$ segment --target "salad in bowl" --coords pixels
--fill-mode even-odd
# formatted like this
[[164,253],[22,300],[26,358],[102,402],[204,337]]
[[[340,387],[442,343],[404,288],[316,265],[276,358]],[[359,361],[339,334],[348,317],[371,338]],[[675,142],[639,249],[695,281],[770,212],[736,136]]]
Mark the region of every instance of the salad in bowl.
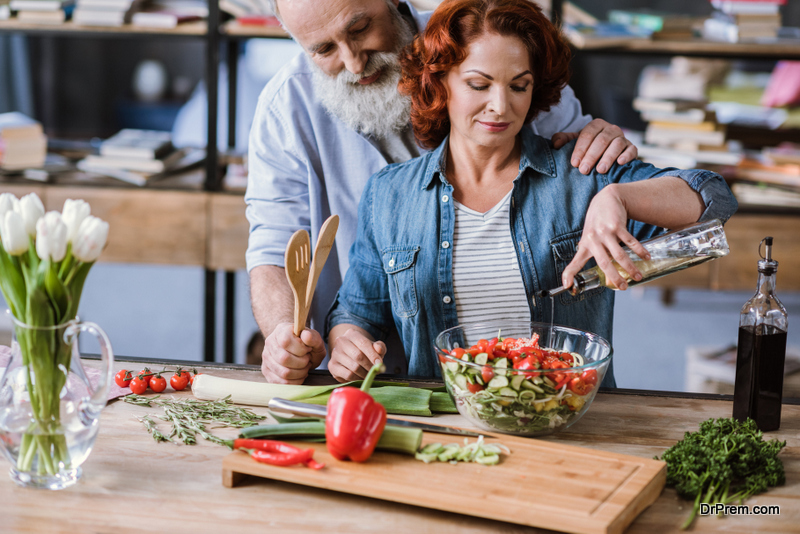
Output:
[[438,335],[433,345],[446,387],[461,414],[482,429],[524,435],[546,435],[568,428],[587,411],[604,377],[612,356],[611,346],[606,340],[592,333],[562,326],[531,322],[513,322],[495,323],[487,322],[448,329]]

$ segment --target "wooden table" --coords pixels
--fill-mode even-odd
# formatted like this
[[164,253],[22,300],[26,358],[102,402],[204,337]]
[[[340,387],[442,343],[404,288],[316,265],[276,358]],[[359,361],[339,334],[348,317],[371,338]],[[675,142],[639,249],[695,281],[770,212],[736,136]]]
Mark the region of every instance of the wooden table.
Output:
[[[118,400],[111,403],[103,413],[96,447],[83,466],[84,476],[74,487],[56,492],[20,488],[3,475],[0,479],[0,531],[7,532],[53,533],[58,532],[262,532],[433,533],[534,533],[536,529],[256,478],[233,490],[222,487],[221,462],[228,449],[202,441],[196,446],[179,446],[169,443],[156,444],[135,417],[155,410],[130,405]],[[566,433],[544,439],[643,457],[657,456],[709,417],[729,417],[732,409],[730,400],[711,398],[687,398],[646,394],[599,393],[588,413]],[[699,517],[695,522],[693,532],[798,532],[800,523],[800,405],[783,405],[782,429],[767,436],[788,441],[780,456],[786,469],[787,484],[749,500],[746,505],[779,505],[781,515],[757,516]],[[649,534],[678,531],[678,526],[687,516],[692,506],[667,488],[656,503],[639,516],[627,532]],[[204,372],[241,379],[260,380],[260,373],[254,368],[231,369],[207,368]],[[459,415],[436,416],[435,423],[469,426]],[[116,368],[140,369],[143,363],[119,363]],[[216,431],[222,437],[232,436],[235,432]]]

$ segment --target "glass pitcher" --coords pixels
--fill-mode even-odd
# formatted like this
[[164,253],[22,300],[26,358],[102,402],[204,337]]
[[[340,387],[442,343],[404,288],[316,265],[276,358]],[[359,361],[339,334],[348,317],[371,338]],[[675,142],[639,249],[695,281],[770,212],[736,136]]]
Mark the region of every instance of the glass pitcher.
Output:
[[[80,467],[91,452],[99,427],[99,416],[106,404],[113,373],[113,354],[110,342],[104,331],[97,324],[76,320],[54,326],[33,326],[22,323],[12,316],[14,329],[9,359],[0,379],[0,447],[11,464],[10,475],[17,484],[28,487],[61,489],[76,483],[82,473]],[[89,378],[80,358],[78,337],[81,332],[87,332],[97,337],[100,346],[102,370],[94,385]]]

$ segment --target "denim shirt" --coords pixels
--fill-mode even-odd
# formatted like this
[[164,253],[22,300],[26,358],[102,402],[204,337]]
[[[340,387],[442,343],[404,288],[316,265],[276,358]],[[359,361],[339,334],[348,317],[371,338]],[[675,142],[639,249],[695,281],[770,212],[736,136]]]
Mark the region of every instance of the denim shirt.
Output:
[[[395,324],[403,342],[411,376],[441,376],[433,350],[433,340],[441,331],[458,325],[452,275],[454,219],[453,188],[443,172],[448,139],[436,150],[404,163],[391,165],[369,178],[359,206],[357,237],[350,251],[350,267],[328,316],[326,332],[343,322],[360,326],[377,339],[384,339],[391,325]],[[538,291],[560,286],[562,273],[575,255],[590,202],[599,191],[611,183],[627,183],[663,176],[678,176],[701,195],[706,207],[700,220],[719,219],[726,221],[735,211],[738,204],[721,176],[706,170],[659,169],[638,160],[623,166],[614,164],[607,174],[583,175],[569,163],[575,141],[555,151],[550,142],[525,128],[521,131],[522,149],[518,176],[514,179],[509,222],[530,309],[530,321],[550,322],[552,305],[549,298],[538,299]],[[595,333],[612,342],[614,290],[599,288],[574,296],[567,292],[555,297],[554,322]],[[629,220],[628,230],[640,241],[666,231],[661,228]],[[613,368],[609,368],[603,386],[614,387]]]

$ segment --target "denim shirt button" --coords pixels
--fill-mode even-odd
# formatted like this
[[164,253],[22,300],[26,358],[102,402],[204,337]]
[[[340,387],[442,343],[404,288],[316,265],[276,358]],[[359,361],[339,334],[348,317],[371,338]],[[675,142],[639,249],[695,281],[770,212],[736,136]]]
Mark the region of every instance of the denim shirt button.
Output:
[[446,249],[450,247],[450,243],[448,241],[444,241],[442,244],[442,247]]
[[441,199],[443,203],[447,203],[449,200],[449,196],[447,195],[443,195]]
[[388,263],[389,267],[393,267],[395,263],[395,261],[393,257]]
[[449,304],[451,301],[452,300],[450,296],[445,296],[443,297],[443,301],[445,304]]

